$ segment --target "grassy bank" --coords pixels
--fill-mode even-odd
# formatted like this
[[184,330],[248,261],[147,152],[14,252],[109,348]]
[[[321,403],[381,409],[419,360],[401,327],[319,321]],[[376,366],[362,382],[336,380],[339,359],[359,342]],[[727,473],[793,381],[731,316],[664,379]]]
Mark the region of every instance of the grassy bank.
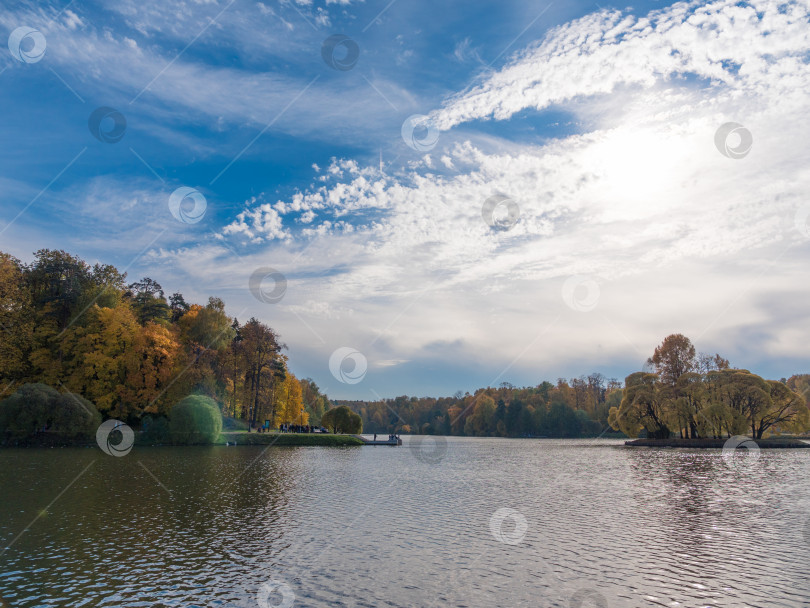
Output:
[[333,447],[356,446],[364,445],[362,441],[356,437],[349,435],[322,434],[318,433],[308,434],[284,433],[262,433],[238,431],[236,432],[225,432],[221,434],[218,443],[222,445],[226,443],[240,445],[264,445],[285,446],[310,446]]
[[[286,446],[310,446],[331,447],[360,446],[364,443],[356,437],[350,435],[274,433],[261,433],[241,431],[221,432],[219,439],[214,445],[263,445]],[[0,435],[0,447],[98,447],[94,437],[68,437],[59,433],[44,432],[32,437],[21,438],[8,435]],[[135,446],[144,447],[159,445],[166,446],[172,445],[169,440],[159,441],[147,437],[139,432],[135,432]]]
[[[654,447],[687,448],[720,449],[724,447],[727,439],[711,439],[707,438],[693,439],[669,438],[671,439],[638,439],[625,442],[625,446],[638,447]],[[790,438],[770,438],[766,439],[755,440],[756,445],[761,449],[792,448],[810,448],[810,443]]]

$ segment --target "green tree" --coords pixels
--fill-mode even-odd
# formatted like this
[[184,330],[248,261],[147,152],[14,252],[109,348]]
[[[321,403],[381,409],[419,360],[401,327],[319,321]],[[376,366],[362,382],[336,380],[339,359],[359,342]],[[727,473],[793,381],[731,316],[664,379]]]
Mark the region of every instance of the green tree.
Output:
[[466,420],[464,429],[465,435],[472,436],[486,436],[492,434],[495,430],[496,423],[495,418],[496,406],[494,400],[488,395],[483,394],[479,396],[473,410],[473,413]]
[[310,424],[319,425],[322,417],[328,406],[329,402],[327,396],[321,393],[319,388],[315,382],[309,378],[300,380],[302,392],[302,400],[309,415]]
[[183,315],[189,311],[190,307],[181,293],[176,292],[170,296],[169,303],[171,314],[170,321],[175,324]]
[[26,271],[35,307],[40,314],[54,319],[58,330],[64,329],[77,311],[78,304],[85,289],[93,283],[91,268],[84,261],[63,251],[43,249],[35,252],[35,261]]
[[609,415],[609,423],[614,429],[619,430],[632,437],[637,437],[642,430],[646,430],[648,437],[655,438],[667,438],[671,433],[666,423],[667,413],[666,409],[667,401],[666,391],[656,374],[637,372],[626,377],[623,397],[619,407],[611,408]]
[[171,316],[171,312],[168,304],[164,296],[164,292],[160,284],[150,278],[146,277],[140,281],[132,283],[128,287],[128,294],[132,301],[132,308],[139,322],[144,325],[150,322],[164,322],[169,320]]
[[334,433],[339,433],[358,434],[362,432],[362,420],[360,416],[354,412],[347,406],[340,406],[331,409],[324,413],[321,420],[321,424],[326,428]]
[[770,408],[760,417],[755,426],[756,438],[760,438],[766,433],[773,430],[796,432],[802,432],[810,429],[810,414],[803,397],[779,381],[767,380],[771,402]]

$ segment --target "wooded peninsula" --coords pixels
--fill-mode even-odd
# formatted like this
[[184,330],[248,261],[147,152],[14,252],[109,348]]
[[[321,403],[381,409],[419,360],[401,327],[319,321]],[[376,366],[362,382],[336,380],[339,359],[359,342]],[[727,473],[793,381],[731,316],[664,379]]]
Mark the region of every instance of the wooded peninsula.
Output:
[[[190,303],[177,291],[167,298],[161,285],[147,277],[128,284],[126,274],[107,264],[91,265],[64,251],[42,249],[36,252],[32,264],[24,264],[8,254],[0,253],[0,398],[12,396],[0,402],[0,430],[6,438],[25,439],[44,431],[71,436],[93,435],[98,419],[116,419],[153,434],[158,441],[168,432],[168,420],[175,405],[190,396],[205,397],[216,404],[225,420],[225,429],[256,427],[269,419],[274,429],[282,424],[317,425],[330,403],[311,380],[296,378],[288,368],[284,344],[274,329],[252,317],[244,324],[226,314],[223,300],[211,296],[205,304]],[[58,400],[59,394],[72,397]]]

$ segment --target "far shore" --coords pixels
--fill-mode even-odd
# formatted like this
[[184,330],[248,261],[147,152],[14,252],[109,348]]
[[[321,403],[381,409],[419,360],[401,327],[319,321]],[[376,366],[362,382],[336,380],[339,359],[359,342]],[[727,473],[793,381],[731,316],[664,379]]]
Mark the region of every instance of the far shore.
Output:
[[[681,448],[723,449],[728,439],[701,438],[697,439],[670,438],[668,439],[638,439],[624,442],[626,446],[635,447]],[[801,439],[780,437],[773,437],[765,439],[753,440],[747,437],[747,441],[753,441],[759,449],[803,449],[810,448],[810,443]]]

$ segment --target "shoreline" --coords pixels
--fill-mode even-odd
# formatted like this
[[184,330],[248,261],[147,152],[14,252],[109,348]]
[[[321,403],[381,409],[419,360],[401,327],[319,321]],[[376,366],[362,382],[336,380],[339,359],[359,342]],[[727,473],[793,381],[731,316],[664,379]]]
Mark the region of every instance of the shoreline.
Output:
[[[670,439],[639,439],[626,441],[624,445],[630,447],[672,448],[723,449],[728,439],[716,439],[710,438],[690,439],[672,438]],[[771,438],[756,440],[747,439],[753,442],[761,449],[805,449],[810,448],[810,444],[802,440],[791,438]]]
[[[363,441],[352,435],[316,433],[311,434],[295,433],[262,433],[239,431],[227,431],[221,433],[217,441],[212,443],[187,445],[153,441],[136,433],[134,447],[174,447],[178,448],[208,446],[231,447],[256,445],[286,447],[352,447],[364,445]],[[16,439],[5,437],[0,442],[0,449],[9,448],[94,448],[98,447],[95,438],[67,438],[43,433],[34,438]]]
[[214,445],[229,445],[236,446],[247,445],[286,446],[344,447],[364,445],[363,441],[353,435],[343,434],[311,433],[262,433],[237,431],[235,432],[222,432],[218,441]]

